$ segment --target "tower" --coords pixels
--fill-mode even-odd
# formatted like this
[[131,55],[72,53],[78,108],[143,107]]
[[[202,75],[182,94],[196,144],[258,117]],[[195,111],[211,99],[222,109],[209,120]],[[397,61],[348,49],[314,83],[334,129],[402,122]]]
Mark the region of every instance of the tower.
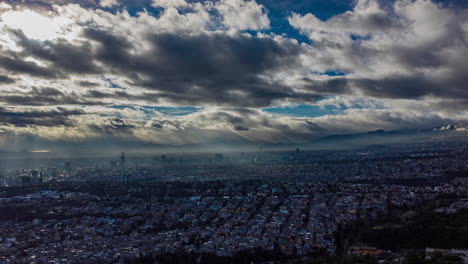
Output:
[[65,162],[65,171],[68,175],[71,174],[72,171],[71,162]]
[[5,176],[3,171],[0,167],[0,186],[5,185]]
[[123,152],[121,152],[120,162],[121,162],[120,164],[122,169],[126,168],[125,167],[126,158],[125,157],[125,153]]

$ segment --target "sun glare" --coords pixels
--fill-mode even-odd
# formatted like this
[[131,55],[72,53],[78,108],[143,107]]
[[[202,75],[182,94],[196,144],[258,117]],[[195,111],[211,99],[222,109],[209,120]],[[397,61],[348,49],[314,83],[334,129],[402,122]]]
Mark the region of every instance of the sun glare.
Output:
[[25,35],[30,38],[43,41],[47,40],[51,40],[61,36],[64,32],[64,28],[67,24],[71,23],[71,20],[63,17],[50,18],[37,13],[30,10],[25,10],[21,11],[15,11],[7,12],[1,15],[2,22],[12,28],[22,30]]

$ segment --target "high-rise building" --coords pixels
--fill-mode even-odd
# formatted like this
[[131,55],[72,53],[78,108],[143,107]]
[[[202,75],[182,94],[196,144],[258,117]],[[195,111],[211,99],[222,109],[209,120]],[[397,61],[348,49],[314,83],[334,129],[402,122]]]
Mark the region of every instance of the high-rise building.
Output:
[[37,170],[33,170],[32,172],[31,170],[31,177],[36,178],[38,177],[38,171]]
[[71,162],[65,162],[65,171],[68,175],[71,174],[72,171]]
[[126,160],[125,155],[125,153],[123,152],[121,152],[120,163],[121,168],[124,169],[125,167]]
[[0,186],[5,184],[5,177],[4,173],[2,169],[0,169]]

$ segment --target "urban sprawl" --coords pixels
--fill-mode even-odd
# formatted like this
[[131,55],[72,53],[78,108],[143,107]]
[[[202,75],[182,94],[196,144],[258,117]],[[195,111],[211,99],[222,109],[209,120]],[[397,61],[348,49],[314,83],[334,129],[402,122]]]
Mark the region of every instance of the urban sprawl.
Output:
[[[123,153],[114,160],[103,160],[92,164],[78,165],[81,161],[64,161],[56,167],[30,168],[4,168],[0,170],[0,263],[130,263],[135,260],[164,255],[192,255],[201,263],[209,257],[216,258],[259,254],[279,256],[284,259],[321,255],[333,255],[341,249],[358,254],[366,251],[364,247],[346,247],[339,235],[347,226],[358,221],[375,221],[390,214],[392,210],[405,209],[410,211],[422,204],[451,197],[448,205],[435,208],[434,212],[446,214],[468,209],[468,179],[456,173],[468,169],[468,146],[464,144],[446,146],[437,144],[416,144],[391,148],[379,146],[358,151],[305,151],[297,149],[293,151],[195,155],[189,156],[165,154],[152,158],[132,159],[131,155]],[[398,256],[387,250],[383,252],[395,260]],[[466,258],[466,251],[458,249],[458,255]],[[382,250],[366,248],[373,254]]]

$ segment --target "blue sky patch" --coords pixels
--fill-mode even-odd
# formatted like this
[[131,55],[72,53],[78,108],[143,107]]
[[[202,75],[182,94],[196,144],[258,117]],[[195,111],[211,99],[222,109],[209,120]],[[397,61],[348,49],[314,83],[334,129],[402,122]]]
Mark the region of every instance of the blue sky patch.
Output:
[[113,83],[111,79],[106,79],[106,80],[109,84],[110,88],[119,89],[123,89],[125,90],[126,88],[120,86],[120,85],[114,83],[114,81]]
[[269,112],[271,113],[288,115],[302,117],[318,117],[328,115],[336,115],[344,113],[344,109],[341,109],[334,106],[328,106],[306,105],[300,105],[296,106],[280,107],[275,107],[263,109],[263,111]]
[[348,75],[344,72],[339,71],[335,71],[329,70],[331,71],[327,71],[320,74],[320,75],[335,76],[344,76]]
[[364,36],[359,35],[355,34],[350,34],[350,38],[354,41],[366,41],[371,40],[371,36],[370,35]]
[[123,109],[128,108],[134,110],[139,110],[147,114],[151,114],[155,111],[159,112],[166,115],[178,116],[182,116],[197,112],[203,109],[204,108],[196,107],[167,107],[147,106],[143,106],[121,105],[112,105],[114,106],[109,106],[110,108],[119,109]]

